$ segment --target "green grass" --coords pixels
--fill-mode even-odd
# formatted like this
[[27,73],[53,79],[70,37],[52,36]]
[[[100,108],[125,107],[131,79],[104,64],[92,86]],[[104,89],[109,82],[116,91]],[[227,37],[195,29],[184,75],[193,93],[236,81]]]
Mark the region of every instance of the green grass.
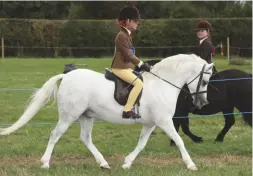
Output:
[[[193,143],[188,137],[183,134],[181,130],[179,132],[185,143],[187,150],[199,169],[196,173],[188,170],[182,160],[178,148],[168,146],[169,139],[158,127],[150,138],[146,147],[139,155],[133,164],[131,169],[126,171],[121,168],[125,156],[129,154],[135,147],[140,133],[141,125],[118,125],[98,122],[94,125],[93,134],[93,142],[104,156],[108,162],[112,169],[110,170],[101,170],[95,161],[88,149],[83,145],[79,139],[79,135],[80,129],[78,124],[73,124],[61,139],[56,145],[52,157],[51,167],[48,171],[40,168],[41,164],[39,161],[45,150],[51,130],[53,129],[55,125],[33,126],[25,126],[9,136],[0,136],[0,176],[11,175],[25,176],[26,175],[93,175],[113,175],[117,176],[122,175],[174,175],[208,175],[252,175],[252,129],[244,124],[240,116],[236,116],[236,122],[228,134],[227,134],[223,143],[213,143],[218,132],[223,128],[224,120],[221,116],[217,116],[208,118],[204,117],[195,118],[190,120],[190,128],[194,134],[204,137],[204,143],[198,144]],[[7,88],[27,88],[40,87],[50,77],[63,71],[64,64],[70,63],[83,64],[88,64],[88,68],[101,72],[103,71],[105,67],[110,67],[111,59],[7,59],[3,62],[0,61],[0,89]],[[12,91],[8,92],[0,92],[0,124],[14,123],[23,112],[28,99],[33,91]],[[44,122],[58,122],[56,106],[48,108],[44,107],[29,123]],[[238,66],[228,65],[226,59],[214,58],[218,71],[230,68],[236,68],[249,72],[253,69],[251,65]]]

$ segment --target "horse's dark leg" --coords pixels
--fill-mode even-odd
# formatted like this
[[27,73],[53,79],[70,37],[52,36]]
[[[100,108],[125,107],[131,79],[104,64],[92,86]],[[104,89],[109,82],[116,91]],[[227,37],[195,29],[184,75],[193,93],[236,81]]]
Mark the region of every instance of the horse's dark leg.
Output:
[[223,142],[224,138],[226,134],[234,124],[235,122],[235,118],[233,114],[232,115],[233,111],[234,108],[233,107],[229,109],[223,111],[223,114],[230,113],[232,114],[230,115],[224,115],[225,120],[225,124],[224,127],[217,136],[215,140],[215,141],[219,142]]
[[[203,142],[203,141],[202,137],[199,137],[195,135],[190,131],[189,126],[189,118],[173,118],[174,125],[178,133],[179,129],[179,128],[181,124],[182,131],[196,143],[198,143]],[[171,146],[175,145],[174,141],[172,139],[170,143]]]
[[198,143],[203,142],[203,141],[202,137],[199,137],[195,135],[190,131],[189,126],[189,119],[188,117],[186,118],[182,118],[181,121],[182,119],[181,123],[182,131],[196,143]]
[[[182,119],[178,118],[173,118],[173,120],[174,126],[177,132],[179,131],[179,128],[181,124],[180,120]],[[170,144],[170,146],[175,146],[175,142],[171,139]]]
[[[244,101],[236,101],[237,104],[234,106],[241,112],[251,112],[252,110],[252,93],[249,93],[247,98],[244,98]],[[246,113],[248,114],[244,113],[246,114],[242,114],[242,119],[243,117],[244,122],[252,127],[252,113]]]
[[[182,91],[181,91],[178,98],[176,109],[173,119],[174,125],[177,131],[178,131],[179,126],[181,125],[182,129],[183,132],[188,136],[195,142],[201,142],[203,141],[202,138],[195,135],[190,131],[189,126],[189,120],[188,118],[189,108],[192,104],[192,100],[191,97],[188,96],[188,94]],[[188,87],[186,86],[182,87],[187,90],[188,90]],[[171,140],[171,143],[169,144],[173,145],[174,143],[175,142]]]
[[252,128],[252,114],[251,113],[249,114],[244,114],[243,116],[243,120],[244,120],[246,124],[250,125]]

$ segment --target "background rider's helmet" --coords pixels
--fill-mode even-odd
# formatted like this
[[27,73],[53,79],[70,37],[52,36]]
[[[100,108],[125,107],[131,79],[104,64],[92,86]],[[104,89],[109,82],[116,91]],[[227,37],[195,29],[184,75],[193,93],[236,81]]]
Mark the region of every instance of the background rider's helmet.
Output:
[[133,20],[141,20],[140,14],[138,9],[136,7],[130,6],[126,6],[128,7],[123,7],[125,8],[121,9],[118,20],[128,20],[126,19]]
[[200,29],[205,30],[212,32],[212,26],[211,25],[208,21],[203,20],[199,21],[196,25],[195,31],[196,30],[202,30]]

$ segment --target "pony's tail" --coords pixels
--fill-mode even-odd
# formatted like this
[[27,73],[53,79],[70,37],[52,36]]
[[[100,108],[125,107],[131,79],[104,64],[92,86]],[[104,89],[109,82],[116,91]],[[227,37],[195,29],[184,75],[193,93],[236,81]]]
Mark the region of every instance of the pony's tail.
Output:
[[56,96],[58,88],[57,87],[57,82],[65,76],[65,74],[60,74],[51,78],[38,90],[31,96],[29,105],[28,106],[21,117],[11,126],[6,128],[0,129],[0,135],[7,135],[15,131],[24,125],[33,118],[44,105],[52,98],[55,100],[56,100]]

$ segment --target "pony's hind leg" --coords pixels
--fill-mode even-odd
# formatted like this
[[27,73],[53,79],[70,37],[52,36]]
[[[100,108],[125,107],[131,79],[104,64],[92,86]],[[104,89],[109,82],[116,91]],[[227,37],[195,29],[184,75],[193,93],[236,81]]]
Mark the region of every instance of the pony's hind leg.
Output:
[[231,128],[234,124],[235,122],[235,118],[233,114],[232,115],[233,111],[234,108],[232,108],[230,109],[225,110],[224,109],[223,114],[230,113],[232,114],[228,115],[224,115],[225,123],[224,127],[223,128],[217,136],[215,140],[217,142],[223,142],[224,138],[227,133]]
[[141,152],[147,143],[148,140],[152,132],[155,128],[155,126],[146,126],[144,125],[141,132],[141,135],[140,135],[138,143],[134,151],[129,154],[125,159],[125,162],[123,166],[121,166],[125,169],[126,169],[130,168],[132,163],[140,152]]
[[43,162],[42,168],[49,168],[49,164],[53,150],[55,145],[61,137],[67,130],[72,123],[76,121],[85,110],[85,108],[81,109],[82,108],[74,108],[70,109],[66,108],[68,104],[66,99],[65,101],[65,106],[61,106],[61,104],[59,100],[58,102],[59,120],[56,126],[52,132],[51,131],[50,139],[49,139],[47,147],[44,154],[41,159],[42,164]]
[[188,169],[193,170],[197,170],[197,168],[193,162],[186,149],[184,145],[184,143],[182,139],[178,134],[173,124],[172,118],[170,117],[164,117],[164,118],[157,121],[156,124],[158,126],[175,142],[179,149],[181,153],[183,161],[184,161],[187,166]]
[[92,140],[92,131],[94,118],[81,115],[79,119],[81,131],[80,136],[81,141],[84,143],[93,155],[96,161],[100,166],[102,168],[110,169],[110,168],[107,162],[104,158],[102,154],[101,154],[93,143]]
[[[63,134],[64,134],[70,125],[75,121],[74,118],[68,118],[72,120],[65,121],[67,120],[65,120],[59,119],[59,120],[56,126],[52,132],[51,133],[49,141],[45,152],[41,159],[42,164],[43,162],[42,168],[49,168],[49,164],[51,157],[51,155],[55,145]],[[76,119],[77,121],[77,118]]]

